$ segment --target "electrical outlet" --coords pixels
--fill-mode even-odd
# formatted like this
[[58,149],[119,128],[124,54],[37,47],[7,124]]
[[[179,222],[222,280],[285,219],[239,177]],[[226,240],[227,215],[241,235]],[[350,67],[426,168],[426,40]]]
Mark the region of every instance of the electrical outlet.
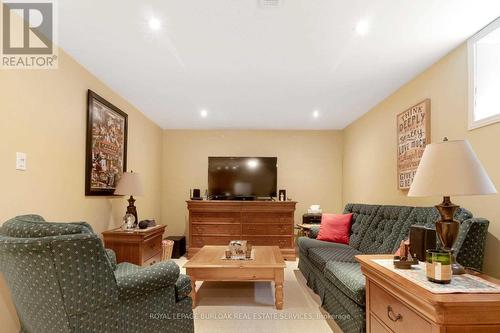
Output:
[[18,170],[25,171],[27,168],[27,157],[26,153],[18,152],[16,154],[16,170]]

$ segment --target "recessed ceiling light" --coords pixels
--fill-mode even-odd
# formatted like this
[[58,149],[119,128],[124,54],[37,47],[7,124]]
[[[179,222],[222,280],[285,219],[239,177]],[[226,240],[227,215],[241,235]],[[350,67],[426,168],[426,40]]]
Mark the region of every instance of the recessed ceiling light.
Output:
[[355,30],[358,34],[359,35],[363,36],[367,34],[369,30],[370,26],[369,27],[369,22],[365,20],[362,20],[358,22],[355,27]]
[[315,110],[312,115],[313,115],[314,118],[318,118],[319,116],[319,111],[317,110]]
[[159,19],[155,18],[151,18],[149,21],[149,25],[150,29],[156,31],[160,29],[161,27],[161,21]]
[[202,118],[206,118],[208,115],[208,111],[204,109],[205,110],[201,110],[200,113],[200,114]]

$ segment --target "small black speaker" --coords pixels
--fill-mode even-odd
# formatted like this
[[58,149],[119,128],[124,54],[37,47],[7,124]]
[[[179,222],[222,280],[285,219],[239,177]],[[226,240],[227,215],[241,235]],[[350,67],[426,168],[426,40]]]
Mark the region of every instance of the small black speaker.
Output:
[[191,200],[202,200],[201,193],[200,189],[193,189],[192,192],[191,196]]
[[410,242],[410,248],[411,254],[416,256],[420,261],[426,261],[426,250],[436,248],[436,230],[419,225],[412,225],[410,228],[410,236],[409,234]]

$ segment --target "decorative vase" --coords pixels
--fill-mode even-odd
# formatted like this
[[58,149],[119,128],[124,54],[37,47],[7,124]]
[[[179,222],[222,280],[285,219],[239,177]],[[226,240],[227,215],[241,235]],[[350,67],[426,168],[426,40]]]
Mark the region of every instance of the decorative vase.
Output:
[[126,229],[133,229],[135,228],[135,224],[136,220],[134,215],[129,213],[126,213],[123,219],[124,225]]

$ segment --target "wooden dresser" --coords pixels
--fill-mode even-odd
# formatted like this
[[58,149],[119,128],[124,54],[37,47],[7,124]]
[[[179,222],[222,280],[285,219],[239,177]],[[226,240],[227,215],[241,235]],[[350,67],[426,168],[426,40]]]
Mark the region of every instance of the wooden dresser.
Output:
[[[366,278],[366,332],[373,333],[401,332],[408,333],[471,333],[476,332],[487,333],[500,332],[500,294],[434,294],[399,275],[375,263],[370,259],[385,259],[393,257],[386,255],[361,255],[356,257]],[[499,281],[484,275],[479,276],[496,283],[500,283]]]
[[189,213],[189,241],[188,258],[192,257],[197,251],[205,245],[228,245],[231,240],[246,240],[253,245],[278,246],[285,260],[295,260],[294,239],[294,215],[296,202],[290,201],[281,202],[269,201],[200,201],[192,200],[187,202]]
[[142,266],[149,266],[161,261],[163,234],[166,226],[162,225],[158,225],[153,227],[145,229],[136,229],[128,231],[117,229],[102,232],[105,247],[115,251],[118,263],[123,262],[128,262]]

